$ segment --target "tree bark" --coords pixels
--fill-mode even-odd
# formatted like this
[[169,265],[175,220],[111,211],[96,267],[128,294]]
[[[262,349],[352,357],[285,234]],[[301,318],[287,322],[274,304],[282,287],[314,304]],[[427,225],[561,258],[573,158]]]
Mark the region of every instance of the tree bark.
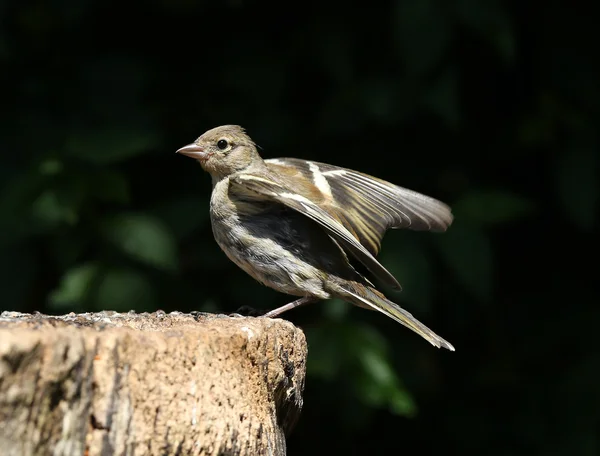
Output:
[[301,409],[307,349],[304,333],[290,323],[281,319],[234,317],[204,314],[163,313],[143,314],[106,312],[53,316],[4,312],[0,316],[0,454],[8,455],[285,455],[285,436],[295,423]]

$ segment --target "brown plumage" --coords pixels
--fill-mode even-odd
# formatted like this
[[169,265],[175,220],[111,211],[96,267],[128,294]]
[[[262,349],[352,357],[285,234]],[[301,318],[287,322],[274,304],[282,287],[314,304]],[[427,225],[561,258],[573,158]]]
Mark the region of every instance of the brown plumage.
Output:
[[375,257],[379,252],[382,237],[388,229],[405,228],[420,230],[445,231],[452,222],[452,215],[448,206],[434,199],[362,173],[326,164],[293,158],[261,159],[254,143],[240,126],[226,125],[207,131],[193,143],[178,150],[182,154],[195,158],[212,177],[213,183],[210,210],[213,233],[217,242],[230,259],[258,281],[275,289],[301,298],[266,315],[275,316],[291,308],[320,299],[338,297],[359,306],[377,310],[415,331],[435,346],[455,350],[452,346],[378,291],[368,279],[356,271],[349,261],[348,254],[363,264],[376,278],[398,289],[400,284]]

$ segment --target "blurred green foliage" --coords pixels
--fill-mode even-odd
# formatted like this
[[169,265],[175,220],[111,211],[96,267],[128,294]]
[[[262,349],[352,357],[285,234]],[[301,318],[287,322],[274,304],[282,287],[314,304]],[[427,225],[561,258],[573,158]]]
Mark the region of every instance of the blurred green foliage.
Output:
[[457,347],[456,354],[440,352],[390,320],[336,301],[297,310],[286,316],[306,330],[310,350],[304,414],[290,441],[290,454],[349,454],[405,452],[491,455],[598,454],[600,352],[595,335],[600,314],[591,247],[598,227],[598,122],[600,102],[596,9],[567,8],[560,2],[505,2],[498,0],[395,0],[358,8],[346,2],[304,3],[287,14],[279,4],[251,1],[33,1],[0,3],[0,80],[3,89],[0,127],[0,284],[4,309],[57,313],[92,310],[164,310],[232,312],[242,305],[271,308],[289,299],[259,285],[228,261],[213,241],[208,219],[210,180],[195,163],[173,152],[209,128],[226,123],[242,124],[262,147],[264,157],[289,156],[314,159],[360,170],[447,201],[453,206],[456,222],[445,235],[404,232],[387,234],[380,259],[403,283],[404,293],[392,296]]

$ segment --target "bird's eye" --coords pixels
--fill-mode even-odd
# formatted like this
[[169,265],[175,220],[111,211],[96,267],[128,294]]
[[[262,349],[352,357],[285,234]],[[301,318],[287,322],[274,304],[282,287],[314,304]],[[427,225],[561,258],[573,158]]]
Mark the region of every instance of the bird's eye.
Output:
[[217,143],[217,147],[221,150],[226,150],[229,145],[228,141],[224,139],[220,139]]

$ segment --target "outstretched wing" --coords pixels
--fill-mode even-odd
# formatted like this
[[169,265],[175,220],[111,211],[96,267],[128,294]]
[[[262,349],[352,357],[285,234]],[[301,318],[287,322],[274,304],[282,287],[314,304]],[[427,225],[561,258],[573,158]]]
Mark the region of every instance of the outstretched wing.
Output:
[[[388,229],[405,228],[420,230],[445,231],[452,222],[453,218],[450,208],[445,204],[435,199],[359,172],[322,163],[292,158],[265,159],[270,171],[277,176],[286,177],[301,175],[307,179],[320,190],[316,196],[301,186],[293,189],[298,193],[318,203],[321,208],[340,223],[350,232],[361,245],[373,255],[377,255],[380,249],[382,237]],[[290,182],[304,181],[294,179]]]
[[399,283],[390,272],[385,269],[346,227],[332,214],[315,202],[295,190],[267,177],[258,176],[253,174],[240,174],[230,177],[230,184],[242,186],[244,193],[253,193],[284,205],[308,217],[320,225],[349,252],[368,268],[374,275],[395,288],[401,288]]

